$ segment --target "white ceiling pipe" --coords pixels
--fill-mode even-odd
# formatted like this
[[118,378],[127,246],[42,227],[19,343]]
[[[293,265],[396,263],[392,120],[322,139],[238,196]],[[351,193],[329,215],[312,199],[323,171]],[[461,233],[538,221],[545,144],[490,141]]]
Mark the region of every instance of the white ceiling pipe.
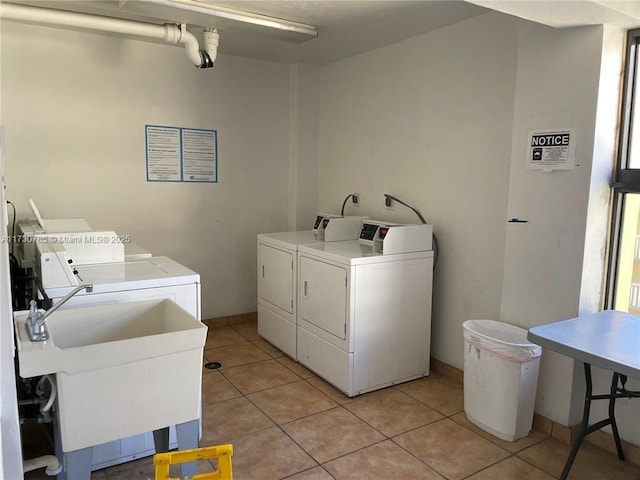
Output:
[[0,7],[0,18],[15,21],[48,25],[79,28],[148,38],[160,40],[175,44],[180,43],[185,45],[185,49],[189,58],[197,67],[204,68],[213,66],[212,56],[215,60],[217,53],[217,41],[214,52],[200,51],[197,38],[191,32],[187,31],[184,24],[180,27],[174,24],[167,24],[161,25],[87,14],[12,4],[1,2]]
[[[173,43],[179,43],[184,44],[187,56],[197,67],[206,68],[207,59],[201,55],[197,38],[190,32],[186,30],[186,24],[181,24],[179,28],[175,25],[171,25],[176,29],[173,31],[179,35],[177,39],[167,40]],[[167,24],[163,25],[167,27]]]

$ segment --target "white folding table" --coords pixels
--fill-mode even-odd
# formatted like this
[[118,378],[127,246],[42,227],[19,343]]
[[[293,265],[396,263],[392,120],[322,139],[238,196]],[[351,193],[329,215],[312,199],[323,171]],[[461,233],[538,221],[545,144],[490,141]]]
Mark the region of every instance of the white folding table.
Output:
[[[619,459],[625,460],[615,418],[615,402],[617,398],[640,398],[640,392],[626,390],[627,376],[640,379],[640,317],[626,313],[612,310],[604,311],[554,323],[531,328],[528,334],[528,339],[536,344],[583,362],[586,384],[586,390],[583,417],[578,434],[565,465],[560,480],[566,480],[576,455],[585,436],[607,425],[611,425]],[[610,393],[601,395],[592,395],[591,365],[613,372]],[[608,417],[589,426],[589,414],[592,400],[609,400]]]

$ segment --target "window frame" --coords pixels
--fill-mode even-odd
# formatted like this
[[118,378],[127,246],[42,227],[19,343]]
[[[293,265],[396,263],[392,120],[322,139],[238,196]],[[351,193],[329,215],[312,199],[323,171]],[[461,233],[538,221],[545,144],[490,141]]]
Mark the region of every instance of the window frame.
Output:
[[[622,82],[622,100],[620,106],[619,134],[616,163],[613,174],[610,242],[607,279],[605,293],[605,309],[614,309],[616,289],[623,214],[625,206],[625,195],[631,193],[640,194],[640,168],[629,168],[630,144],[634,127],[633,123],[634,103],[636,103],[636,108],[640,108],[640,83],[639,79],[640,57],[640,28],[627,31],[625,54],[625,67]],[[640,125],[637,125],[636,141],[640,143]]]

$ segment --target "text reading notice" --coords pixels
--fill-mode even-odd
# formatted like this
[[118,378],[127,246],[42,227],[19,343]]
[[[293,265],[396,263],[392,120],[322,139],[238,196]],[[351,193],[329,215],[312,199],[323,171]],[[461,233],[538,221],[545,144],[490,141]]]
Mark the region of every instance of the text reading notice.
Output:
[[531,169],[540,169],[544,171],[551,171],[557,169],[569,170],[574,168],[575,160],[575,129],[564,129],[557,131],[532,131],[529,133],[528,150],[528,167]]

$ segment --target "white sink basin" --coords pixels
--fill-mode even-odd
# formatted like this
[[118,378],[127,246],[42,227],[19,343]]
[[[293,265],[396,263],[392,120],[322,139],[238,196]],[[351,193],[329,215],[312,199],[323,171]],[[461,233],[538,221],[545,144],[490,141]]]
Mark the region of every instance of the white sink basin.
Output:
[[51,339],[43,342],[30,342],[26,328],[27,312],[15,312],[14,317],[16,332],[20,375],[25,378],[47,374],[56,374],[58,389],[58,411],[63,448],[67,452],[199,418],[200,409],[202,354],[208,327],[170,300],[150,300],[146,301],[55,311],[46,320]]

